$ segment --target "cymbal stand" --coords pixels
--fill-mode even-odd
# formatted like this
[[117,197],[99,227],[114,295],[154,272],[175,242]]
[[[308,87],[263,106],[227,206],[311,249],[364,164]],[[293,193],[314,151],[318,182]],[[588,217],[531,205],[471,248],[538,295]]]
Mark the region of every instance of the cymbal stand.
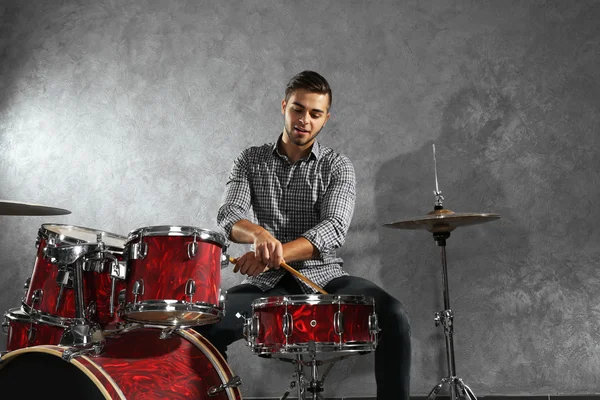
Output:
[[[455,400],[459,398],[461,393],[469,400],[478,400],[466,383],[465,385],[462,379],[456,376],[453,337],[453,315],[450,304],[446,252],[446,242],[450,235],[450,227],[439,224],[432,232],[435,240],[441,251],[442,274],[444,305],[444,310],[435,313],[434,318],[436,326],[442,325],[444,328],[448,372],[448,376],[442,379],[432,390],[429,395],[428,400],[433,400],[445,385],[449,386],[451,400]],[[434,210],[444,210],[443,203],[444,197],[439,188],[437,172],[437,162],[436,157],[435,144],[433,144],[433,156],[435,179],[435,189],[434,193],[436,200],[434,204]]]
[[[450,236],[450,232],[433,232],[434,238],[441,251],[443,289],[444,305],[444,310],[435,313],[434,319],[436,326],[442,325],[444,329],[446,349],[448,376],[443,378],[432,390],[429,395],[428,400],[433,400],[446,384],[448,385],[450,393],[451,400],[459,399],[461,395],[470,400],[477,400],[477,398],[468,386],[464,383],[462,379],[456,376],[453,337],[453,313],[450,307],[446,253],[446,241]],[[436,208],[441,206],[436,204]]]

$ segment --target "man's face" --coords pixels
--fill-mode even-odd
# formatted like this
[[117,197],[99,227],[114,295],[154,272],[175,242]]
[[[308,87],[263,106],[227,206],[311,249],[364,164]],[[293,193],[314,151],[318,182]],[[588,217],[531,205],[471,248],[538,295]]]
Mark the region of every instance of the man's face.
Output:
[[306,148],[312,145],[317,136],[329,118],[329,95],[310,92],[304,89],[298,89],[291,94],[288,100],[282,100],[282,113],[284,116],[284,123],[285,133],[283,136],[284,143],[291,143],[302,148]]

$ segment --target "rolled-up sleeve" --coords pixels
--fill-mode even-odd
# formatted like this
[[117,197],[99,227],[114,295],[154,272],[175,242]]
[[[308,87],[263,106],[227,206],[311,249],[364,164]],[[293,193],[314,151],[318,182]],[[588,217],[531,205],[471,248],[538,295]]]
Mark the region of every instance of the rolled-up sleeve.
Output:
[[232,167],[223,197],[222,203],[217,215],[217,222],[219,226],[223,231],[228,240],[231,238],[231,231],[234,224],[243,219],[248,219],[247,215],[251,205],[251,194],[248,176],[248,160],[247,151],[244,151],[235,159]]
[[308,240],[315,246],[322,256],[340,247],[344,244],[345,239],[353,214],[356,196],[355,188],[356,184],[355,172],[352,163],[347,157],[341,155],[332,166],[331,178],[323,197],[320,214],[320,222],[312,228],[301,235]]

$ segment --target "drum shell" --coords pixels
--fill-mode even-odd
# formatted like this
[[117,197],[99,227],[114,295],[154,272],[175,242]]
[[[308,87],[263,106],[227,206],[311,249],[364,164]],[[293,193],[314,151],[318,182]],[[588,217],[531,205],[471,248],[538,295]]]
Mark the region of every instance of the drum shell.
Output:
[[[206,317],[212,318],[221,311],[220,293],[221,279],[221,258],[223,253],[222,244],[211,241],[206,241],[196,238],[197,248],[196,255],[191,258],[188,252],[189,247],[194,241],[194,237],[190,235],[144,235],[142,241],[147,247],[145,258],[133,258],[134,248],[140,242],[136,239],[128,241],[125,246],[125,255],[127,262],[127,285],[125,299],[127,305],[123,314],[123,318],[135,321],[162,323],[164,318],[168,318],[169,312],[154,309],[146,316],[142,316],[143,312],[132,310],[132,304],[153,305],[162,302],[177,303],[181,304],[190,303],[204,304],[215,310]],[[192,296],[186,295],[186,288],[190,280],[194,282],[195,290]],[[143,286],[143,294],[135,296],[134,289],[137,282],[141,282]],[[197,319],[201,319],[205,316],[198,315]]]
[[[56,306],[59,298],[60,286],[57,282],[57,277],[59,273],[59,266],[50,262],[44,255],[44,249],[47,245],[46,239],[41,239],[37,252],[30,283],[23,302],[28,311],[32,308],[45,315],[67,320],[76,318],[75,295],[75,288],[64,287],[58,309]],[[114,322],[118,314],[110,315],[110,300],[112,280],[109,267],[110,261],[107,260],[103,272],[89,271],[83,271],[84,299],[86,308],[93,301],[96,306],[96,313],[89,318],[102,325]],[[116,286],[114,304],[115,310],[118,305],[118,292],[126,287],[125,281],[116,279]],[[41,290],[43,294],[39,303],[34,304],[32,298],[35,290]]]
[[[118,260],[123,261],[123,248],[126,238],[121,236],[93,229],[66,225],[58,225],[44,224],[38,231],[36,256],[30,281],[22,302],[26,311],[30,312],[32,308],[45,316],[55,318],[57,322],[63,324],[76,317],[75,306],[75,288],[64,287],[58,309],[56,305],[59,300],[60,286],[57,282],[59,267],[44,256],[50,241],[55,247],[65,247],[88,243],[81,238],[91,239],[98,234],[104,235],[109,245],[105,246],[105,251],[111,254]],[[115,322],[116,314],[110,316],[110,297],[112,280],[110,276],[110,266],[111,260],[108,259],[104,262],[98,262],[101,266],[102,272],[88,271],[83,272],[85,308],[94,301],[97,312],[89,317],[102,325]],[[118,291],[125,288],[125,282],[117,279],[114,303],[116,309]],[[34,305],[33,294],[39,290],[42,292],[41,300]]]
[[[87,377],[93,381],[106,399],[142,399],[146,400],[171,399],[194,399],[241,400],[241,394],[238,388],[229,388],[212,396],[207,395],[209,388],[228,382],[233,375],[224,359],[205,338],[193,331],[181,330],[164,339],[160,338],[161,329],[141,328],[107,337],[102,353],[98,356],[85,355],[74,358],[71,363],[80,370],[84,371]],[[46,345],[27,348],[8,353],[1,359],[5,362],[0,363],[0,382],[4,368],[8,368],[13,360],[24,354],[33,353],[43,353],[58,357],[62,356],[67,347]],[[38,362],[31,366],[30,371],[33,377],[45,371],[42,363]]]
[[[65,329],[65,326],[58,326],[36,321],[30,318],[30,316],[19,308],[14,308],[5,313],[4,318],[4,325],[6,330],[7,338],[6,351],[12,351],[27,347],[50,344],[58,344]],[[32,328],[34,333],[30,334]]]
[[[314,341],[317,352],[328,351],[372,351],[376,345],[371,317],[375,313],[373,300],[362,300],[357,296],[337,296],[340,301],[335,301],[335,296],[325,295],[295,296],[287,296],[258,299],[253,303],[253,314],[254,324],[258,323],[258,328],[251,340],[250,344],[254,352],[262,354],[293,353],[299,352],[304,353],[309,352],[309,343]],[[284,331],[285,317],[286,313],[290,315],[293,327],[286,338]],[[342,319],[339,327],[335,326],[336,313],[342,313]],[[335,333],[342,331],[342,336]]]

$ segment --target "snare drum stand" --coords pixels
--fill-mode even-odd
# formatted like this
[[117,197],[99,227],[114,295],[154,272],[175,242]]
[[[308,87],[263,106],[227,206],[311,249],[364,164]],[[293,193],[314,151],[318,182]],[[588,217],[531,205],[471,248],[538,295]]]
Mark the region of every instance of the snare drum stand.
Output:
[[470,388],[464,383],[462,379],[456,376],[453,337],[453,314],[450,306],[446,254],[446,241],[450,236],[450,232],[433,232],[434,239],[441,250],[442,273],[444,304],[444,310],[435,313],[434,319],[436,326],[442,325],[444,327],[448,373],[448,376],[442,379],[432,390],[429,395],[428,400],[433,400],[445,385],[449,386],[451,400],[459,399],[461,394],[466,398],[470,400],[478,400]]
[[[298,400],[324,400],[323,396],[319,393],[323,392],[323,384],[326,377],[336,362],[350,356],[341,356],[322,361],[316,359],[316,349],[315,344],[312,340],[309,344],[309,354],[310,360],[306,361],[302,359],[302,355],[297,355],[295,359],[290,359],[280,358],[281,361],[289,362],[295,365],[296,370],[294,374],[294,380],[291,381],[289,389],[279,400],[286,400],[292,391],[296,386],[298,393]],[[318,366],[329,364],[319,380],[318,370]],[[304,366],[308,366],[311,368],[310,379],[307,378],[304,373]],[[312,393],[309,397],[307,397],[307,393]]]

